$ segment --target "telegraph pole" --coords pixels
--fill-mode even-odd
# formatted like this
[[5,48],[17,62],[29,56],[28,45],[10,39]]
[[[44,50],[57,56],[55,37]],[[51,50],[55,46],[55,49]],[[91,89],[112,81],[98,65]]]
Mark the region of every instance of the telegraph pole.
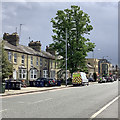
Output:
[[23,24],[20,24],[20,28],[19,35],[19,41],[21,38],[21,29]]

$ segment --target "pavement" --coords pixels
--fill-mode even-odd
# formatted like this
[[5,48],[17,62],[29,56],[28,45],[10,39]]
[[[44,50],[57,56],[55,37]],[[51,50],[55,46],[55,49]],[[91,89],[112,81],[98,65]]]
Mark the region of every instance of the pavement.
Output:
[[[12,95],[23,94],[28,93],[39,92],[51,90],[55,89],[59,89],[66,88],[66,86],[64,85],[60,85],[62,86],[47,87],[22,87],[21,90],[9,90],[9,92],[6,88],[5,93],[0,94],[0,96],[7,96]],[[90,82],[89,85],[93,84],[97,84],[97,82]],[[67,87],[72,87],[72,85],[68,85]]]

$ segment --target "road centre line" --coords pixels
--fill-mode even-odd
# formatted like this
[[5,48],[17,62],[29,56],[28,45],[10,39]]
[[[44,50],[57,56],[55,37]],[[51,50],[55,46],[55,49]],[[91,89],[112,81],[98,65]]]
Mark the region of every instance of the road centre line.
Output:
[[52,99],[54,98],[46,98],[48,99],[41,100],[34,102],[28,104],[34,104],[42,102],[51,100]]
[[106,105],[94,114],[91,116],[89,120],[91,120],[95,118],[102,112],[112,104],[117,100],[119,99],[120,95],[118,96],[111,101]]

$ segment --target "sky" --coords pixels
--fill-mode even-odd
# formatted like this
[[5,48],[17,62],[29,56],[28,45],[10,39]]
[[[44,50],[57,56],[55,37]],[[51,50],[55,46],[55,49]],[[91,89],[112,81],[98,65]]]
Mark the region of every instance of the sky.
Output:
[[[30,40],[37,41],[41,41],[42,46],[42,50],[45,50],[46,46],[52,43],[53,41],[51,36],[53,36],[51,19],[55,17],[56,15],[57,10],[63,10],[67,8],[68,8],[69,10],[71,5],[75,5],[80,6],[81,11],[82,10],[90,16],[91,23],[89,23],[93,26],[93,30],[91,31],[89,36],[90,40],[96,44],[96,48],[94,49],[94,57],[99,59],[104,57],[105,58],[112,62],[113,65],[118,64],[118,3],[116,2],[58,2],[8,2],[3,2],[2,7],[2,33],[6,32],[12,34],[10,33],[16,32],[16,28],[17,26],[17,31],[19,34],[20,24],[24,24],[22,26],[21,33],[20,44],[27,46],[29,42],[29,38],[30,36]],[[90,52],[87,57],[92,59],[93,54],[92,52]]]

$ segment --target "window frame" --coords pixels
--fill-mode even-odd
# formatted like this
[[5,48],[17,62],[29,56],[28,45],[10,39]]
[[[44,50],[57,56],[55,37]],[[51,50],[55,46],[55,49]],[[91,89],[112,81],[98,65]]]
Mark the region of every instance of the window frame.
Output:
[[[14,63],[17,63],[17,53],[14,53]],[[16,61],[15,62],[15,60],[16,60]]]
[[38,61],[39,60],[37,56],[36,61],[36,66],[40,65],[39,64]]
[[42,58],[40,58],[40,66],[42,66]]
[[43,77],[46,78],[48,77],[48,70],[43,70]]
[[33,66],[33,56],[31,56],[31,66]]
[[21,63],[24,64],[25,62],[25,56],[23,55],[20,57],[22,58]]
[[11,61],[12,59],[12,53],[10,52],[8,52],[8,60]]
[[37,79],[37,69],[31,69],[30,72],[30,79]]
[[[27,70],[25,69],[21,69],[23,68],[19,69],[19,78],[22,79],[26,79],[27,75]],[[20,73],[20,71],[21,71],[21,72]],[[21,76],[21,77],[20,78],[20,76]]]

